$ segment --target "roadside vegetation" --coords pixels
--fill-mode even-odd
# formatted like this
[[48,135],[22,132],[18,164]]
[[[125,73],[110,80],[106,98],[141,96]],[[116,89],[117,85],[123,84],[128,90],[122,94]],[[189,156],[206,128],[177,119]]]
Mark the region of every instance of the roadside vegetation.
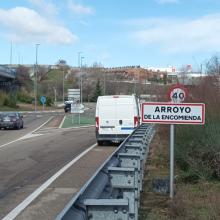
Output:
[[220,104],[220,59],[214,56],[207,64],[207,77],[203,79],[196,85],[189,87],[190,95],[187,102],[206,103],[206,120],[205,125],[183,125],[175,126],[176,130],[175,141],[175,192],[176,190],[175,198],[171,201],[168,194],[163,194],[155,192],[152,186],[153,181],[159,178],[163,179],[169,178],[169,127],[160,125],[158,128],[158,132],[153,141],[148,165],[146,167],[146,173],[144,190],[141,201],[140,216],[140,220],[149,219],[149,220],[160,219],[164,220],[168,219],[187,220],[215,220],[220,219],[220,116],[219,112]]
[[[82,78],[83,98],[83,102],[96,102],[98,96],[101,95],[128,94],[155,94],[156,91],[160,90],[161,85],[159,83],[165,84],[169,81],[165,78],[160,78],[157,73],[153,73],[143,69],[138,66],[118,68],[103,68],[101,64],[96,63],[91,67],[73,68],[71,69],[67,64],[65,60],[59,60],[54,69],[49,66],[43,66],[39,65],[36,67],[30,68],[20,65],[17,68],[17,75],[14,87],[5,92],[0,90],[1,97],[0,108],[10,107],[16,109],[25,104],[33,107],[35,100],[35,91],[37,86],[37,102],[39,107],[41,106],[40,99],[41,96],[45,96],[47,100],[46,106],[56,106],[57,103],[63,103],[63,98],[67,100],[67,95],[68,89],[79,88],[80,84],[80,77]],[[154,84],[145,86],[150,80]]]

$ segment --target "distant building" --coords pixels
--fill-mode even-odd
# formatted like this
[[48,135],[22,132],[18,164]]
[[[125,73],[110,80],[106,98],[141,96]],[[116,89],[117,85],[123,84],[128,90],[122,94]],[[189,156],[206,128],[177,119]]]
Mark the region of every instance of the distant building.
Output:
[[144,67],[142,68],[149,70],[147,71],[158,72],[162,72],[165,73],[163,72],[170,73],[176,73],[176,67],[170,66],[168,67]]

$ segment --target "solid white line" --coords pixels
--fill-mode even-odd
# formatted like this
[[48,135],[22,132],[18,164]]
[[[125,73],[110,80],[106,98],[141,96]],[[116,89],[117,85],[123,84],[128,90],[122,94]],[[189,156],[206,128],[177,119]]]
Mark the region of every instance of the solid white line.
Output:
[[33,133],[40,129],[41,128],[51,120],[54,116],[51,116],[49,119],[37,128],[31,132],[27,134]]
[[60,131],[67,130],[78,130],[86,128],[95,127],[95,125],[87,125],[83,126],[75,127],[61,128],[63,129]]
[[16,207],[1,220],[11,220],[17,217],[31,202],[35,199],[51,184],[62,174],[70,167],[75,163],[87,153],[94,148],[98,144],[93,144],[93,145],[79,155],[66,165],[62,168],[49,179],[38,188],[24,200]]
[[62,126],[65,120],[66,116],[65,114],[63,118],[63,119],[60,125],[59,124],[59,128],[62,128]]
[[9,145],[16,142],[25,138],[25,137],[30,135],[38,130],[51,120],[53,117],[52,115],[48,120],[41,125],[39,127],[32,131],[17,139],[13,141],[6,143],[2,145],[0,145],[0,149],[1,148],[5,146]]

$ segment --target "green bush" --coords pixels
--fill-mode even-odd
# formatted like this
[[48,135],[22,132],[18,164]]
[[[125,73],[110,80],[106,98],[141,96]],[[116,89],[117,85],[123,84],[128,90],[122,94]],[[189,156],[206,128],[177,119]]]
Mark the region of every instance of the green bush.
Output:
[[177,164],[181,171],[183,180],[189,181],[201,179],[205,179],[220,178],[220,134],[220,120],[216,121],[212,121],[212,117],[208,116],[205,118],[209,118],[209,122],[203,126],[177,126],[175,151]]
[[175,156],[176,162],[181,172],[181,176],[182,180],[187,181],[196,181],[200,179],[208,180],[213,179],[220,179],[220,119],[219,114],[220,98],[220,94],[219,87],[217,86],[215,78],[206,79],[199,85],[190,91],[194,99],[188,101],[193,102],[202,102],[206,104],[206,120],[205,125],[184,125],[176,126],[176,137]]
[[53,99],[51,97],[47,97],[46,100],[46,105],[48,106],[52,106],[53,102]]
[[10,107],[15,108],[17,105],[16,106],[17,102],[17,96],[16,92],[10,92],[9,96],[8,105]]
[[17,97],[20,102],[22,102],[30,104],[34,101],[34,97],[33,97],[26,93],[21,91],[22,92],[19,92]]
[[5,106],[9,106],[9,98],[7,97],[5,97],[3,104]]
[[1,91],[0,92],[0,106],[1,106],[5,105],[5,101],[6,103],[8,102],[4,100],[8,99],[8,96],[5,92]]

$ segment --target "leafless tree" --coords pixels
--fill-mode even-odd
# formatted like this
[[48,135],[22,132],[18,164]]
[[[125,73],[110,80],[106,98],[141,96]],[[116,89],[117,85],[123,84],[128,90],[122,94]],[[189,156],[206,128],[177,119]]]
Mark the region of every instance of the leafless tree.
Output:
[[43,66],[38,66],[37,69],[37,74],[38,82],[42,81],[47,79],[48,68],[47,68]]
[[206,71],[208,75],[216,75],[220,76],[220,58],[217,56],[213,56],[206,64]]
[[25,67],[26,66],[19,65],[16,71],[17,71],[17,75],[16,76],[17,80],[21,83],[24,83],[25,81],[29,81],[31,80],[29,72],[29,68]]

